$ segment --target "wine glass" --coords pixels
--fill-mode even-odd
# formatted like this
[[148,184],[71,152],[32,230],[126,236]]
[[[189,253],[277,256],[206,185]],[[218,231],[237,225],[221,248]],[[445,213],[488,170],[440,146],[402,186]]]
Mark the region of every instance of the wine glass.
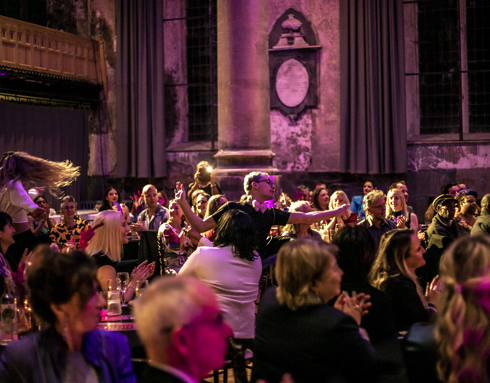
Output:
[[126,307],[127,303],[125,301],[125,294],[127,289],[129,285],[129,273],[127,272],[118,272],[117,275],[117,279],[119,288],[121,295],[121,306]]

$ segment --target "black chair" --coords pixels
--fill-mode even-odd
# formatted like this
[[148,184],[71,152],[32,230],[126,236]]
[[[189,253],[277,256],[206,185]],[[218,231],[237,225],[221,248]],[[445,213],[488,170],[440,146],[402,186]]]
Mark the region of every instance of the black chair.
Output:
[[165,275],[165,265],[162,264],[161,259],[159,255],[158,246],[157,231],[152,231],[148,230],[140,233],[140,240],[138,254],[138,264],[148,259],[148,263],[155,261],[155,272],[153,276],[148,279],[151,284],[152,279],[160,277],[161,275]]
[[437,376],[436,368],[437,358],[437,347],[434,335],[434,329],[433,325],[426,323],[415,323],[410,329],[403,341],[403,350],[408,378],[411,383],[436,383],[440,382]]

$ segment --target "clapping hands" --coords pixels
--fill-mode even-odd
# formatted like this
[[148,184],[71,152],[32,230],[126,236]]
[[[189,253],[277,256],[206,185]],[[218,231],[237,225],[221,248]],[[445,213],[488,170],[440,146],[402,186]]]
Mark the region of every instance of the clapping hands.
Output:
[[363,293],[355,294],[357,293],[353,291],[351,295],[345,291],[340,294],[335,303],[334,307],[342,311],[346,314],[349,315],[360,325],[362,316],[368,314],[368,309],[373,304],[369,301],[371,296]]

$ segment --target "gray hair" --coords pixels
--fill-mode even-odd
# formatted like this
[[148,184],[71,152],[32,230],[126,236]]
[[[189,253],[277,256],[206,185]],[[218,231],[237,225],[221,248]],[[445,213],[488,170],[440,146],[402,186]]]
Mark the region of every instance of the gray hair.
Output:
[[203,294],[203,289],[209,288],[203,283],[194,278],[183,276],[179,277],[171,277],[163,278],[151,284],[135,302],[135,310],[134,312],[138,335],[144,345],[154,344],[169,343],[169,336],[174,328],[181,327],[192,322],[193,319],[200,315],[204,306],[209,304],[209,295]]
[[373,204],[374,201],[379,198],[384,198],[386,201],[386,196],[382,190],[372,190],[372,191],[365,195],[363,199],[363,207],[366,213],[367,213],[367,209],[371,208]]

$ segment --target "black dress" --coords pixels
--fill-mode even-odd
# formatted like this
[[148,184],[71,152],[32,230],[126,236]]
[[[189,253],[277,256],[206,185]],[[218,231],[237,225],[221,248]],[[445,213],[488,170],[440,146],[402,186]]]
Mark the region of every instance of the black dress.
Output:
[[433,322],[435,319],[435,311],[430,309],[426,309],[417,292],[415,282],[409,278],[399,274],[398,275],[389,277],[381,284],[380,289],[390,295],[392,299],[393,317],[397,331],[408,331],[413,324],[419,322]]
[[254,359],[251,382],[261,378],[271,383],[280,382],[283,374],[289,371],[296,383],[333,382],[369,382],[375,380],[380,368],[380,359],[373,346],[360,336],[357,324],[351,317],[329,305],[325,304],[303,307],[293,311],[284,305],[280,305],[276,297],[276,288],[272,287],[265,294],[260,303],[256,321],[256,335],[254,343]]
[[138,264],[138,260],[129,260],[116,262],[111,260],[104,252],[100,251],[100,252],[93,254],[92,257],[95,261],[99,268],[107,265],[111,266],[118,272],[127,272],[131,274],[133,270]]

